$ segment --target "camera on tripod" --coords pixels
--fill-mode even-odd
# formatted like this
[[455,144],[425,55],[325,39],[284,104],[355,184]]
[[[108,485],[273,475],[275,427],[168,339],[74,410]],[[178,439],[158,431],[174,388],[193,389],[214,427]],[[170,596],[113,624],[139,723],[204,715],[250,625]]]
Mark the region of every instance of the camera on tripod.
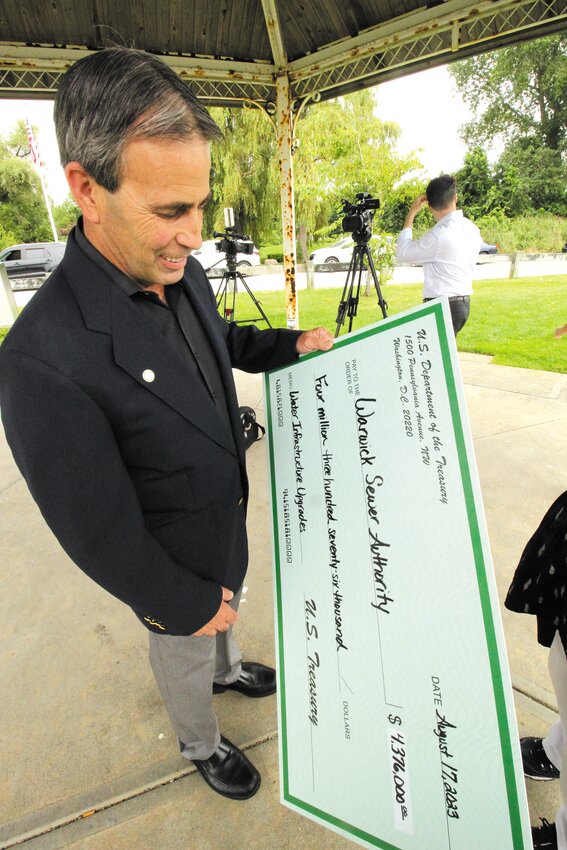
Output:
[[368,241],[372,233],[372,222],[376,210],[380,208],[380,200],[376,198],[372,198],[370,193],[362,192],[356,194],[357,203],[352,203],[343,199],[343,204],[342,211],[344,215],[342,222],[343,232],[352,233],[355,240],[361,240]]
[[224,209],[224,218],[225,232],[214,232],[213,236],[220,239],[215,244],[216,250],[225,253],[227,260],[235,260],[238,253],[252,255],[255,247],[249,237],[235,232],[235,222],[233,208],[228,207]]
[[216,250],[224,253],[231,257],[235,257],[239,253],[250,255],[253,254],[254,245],[248,236],[235,233],[233,228],[228,227],[224,232],[214,232],[212,235],[220,240],[215,242]]
[[353,250],[341,299],[338,306],[335,337],[338,337],[347,315],[349,319],[348,332],[352,330],[353,320],[356,316],[359,302],[361,280],[363,272],[367,270],[372,277],[383,317],[387,317],[387,304],[384,300],[380,288],[372,256],[368,244],[372,234],[372,224],[375,212],[380,206],[380,200],[371,197],[370,193],[363,192],[355,194],[356,202],[352,203],[343,199],[343,210],[344,216],[342,222],[343,232],[352,233],[355,244]]
[[248,236],[236,233],[233,208],[224,208],[224,232],[214,232],[214,237],[219,239],[215,244],[216,250],[225,254],[226,260],[226,269],[215,297],[218,310],[222,308],[222,315],[226,321],[235,323],[236,297],[238,282],[242,285],[262,317],[241,320],[241,322],[248,322],[265,321],[268,327],[272,327],[260,303],[256,298],[237,267],[237,254],[244,254],[253,255],[255,246]]

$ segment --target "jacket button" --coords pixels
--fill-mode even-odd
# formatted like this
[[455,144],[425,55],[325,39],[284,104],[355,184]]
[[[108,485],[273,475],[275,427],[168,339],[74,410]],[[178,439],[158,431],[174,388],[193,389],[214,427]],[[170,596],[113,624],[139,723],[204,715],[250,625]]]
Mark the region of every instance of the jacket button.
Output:
[[238,500],[237,505],[239,506],[243,505],[244,501],[244,498],[241,496]]
[[150,369],[145,369],[142,374],[142,377],[144,381],[149,383],[154,381],[156,376],[155,375],[154,371]]

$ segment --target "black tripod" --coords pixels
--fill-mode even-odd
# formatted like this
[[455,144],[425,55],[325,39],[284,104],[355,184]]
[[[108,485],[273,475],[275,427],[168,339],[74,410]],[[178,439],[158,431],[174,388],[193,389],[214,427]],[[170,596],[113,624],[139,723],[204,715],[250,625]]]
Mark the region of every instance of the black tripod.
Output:
[[[265,321],[270,329],[272,326],[262,308],[260,303],[255,297],[247,284],[243,275],[238,271],[237,266],[236,256],[229,253],[225,253],[227,266],[216,294],[216,298],[217,310],[222,305],[222,316],[229,322],[239,323]],[[253,303],[260,313],[262,317],[245,319],[237,321],[236,317],[236,296],[238,288],[238,281],[250,297]],[[231,304],[227,303],[231,300]]]
[[[371,253],[368,247],[369,232],[365,231],[361,233],[352,233],[355,243],[342,295],[337,312],[335,337],[338,337],[347,315],[349,319],[348,332],[352,330],[353,320],[357,313],[362,275],[365,265],[364,261],[367,260],[383,317],[387,317],[387,304],[383,298]],[[356,284],[355,295],[353,292]]]

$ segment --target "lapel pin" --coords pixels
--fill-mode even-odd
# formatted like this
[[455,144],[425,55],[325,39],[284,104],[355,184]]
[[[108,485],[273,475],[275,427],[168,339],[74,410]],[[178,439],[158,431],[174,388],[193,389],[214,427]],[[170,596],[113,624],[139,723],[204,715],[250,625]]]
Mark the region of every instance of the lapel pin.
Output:
[[156,376],[155,375],[154,371],[150,369],[147,369],[142,372],[142,377],[144,381],[150,383],[154,381]]

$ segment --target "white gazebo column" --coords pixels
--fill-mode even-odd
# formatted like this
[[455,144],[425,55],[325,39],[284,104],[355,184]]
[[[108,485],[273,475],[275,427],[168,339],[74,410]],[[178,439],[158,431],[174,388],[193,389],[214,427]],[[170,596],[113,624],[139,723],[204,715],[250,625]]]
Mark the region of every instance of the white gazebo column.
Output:
[[8,276],[4,264],[0,262],[0,327],[11,327],[19,313]]
[[279,156],[283,243],[287,328],[298,329],[299,321],[296,285],[296,255],[295,232],[294,191],[292,156],[293,119],[288,75],[282,74],[276,77],[276,131]]

